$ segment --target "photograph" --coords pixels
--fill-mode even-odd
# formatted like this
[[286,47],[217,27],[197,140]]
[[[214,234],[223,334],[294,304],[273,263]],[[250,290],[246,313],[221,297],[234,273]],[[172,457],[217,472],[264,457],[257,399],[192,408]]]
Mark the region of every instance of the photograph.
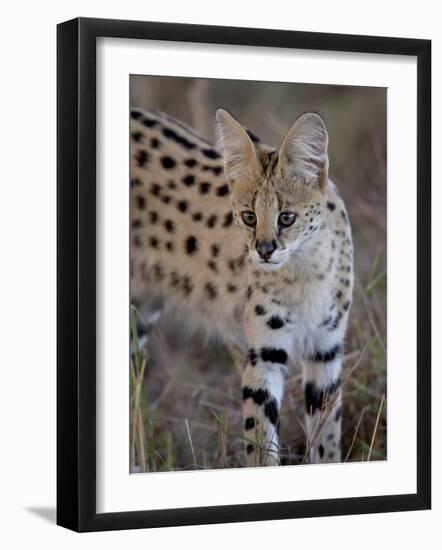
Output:
[[303,519],[426,510],[431,509],[432,418],[431,379],[431,40],[423,37],[288,30],[259,27],[91,18],[76,18],[57,25],[57,525],[80,532]]
[[377,87],[197,78],[130,74],[128,117],[130,148],[130,309],[128,313],[130,418],[130,473],[387,461],[387,88]]

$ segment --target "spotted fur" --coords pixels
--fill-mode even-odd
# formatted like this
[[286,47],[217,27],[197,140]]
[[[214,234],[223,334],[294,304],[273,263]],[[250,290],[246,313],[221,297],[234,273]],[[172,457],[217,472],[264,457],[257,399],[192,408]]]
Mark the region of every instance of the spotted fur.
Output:
[[213,146],[182,123],[162,113],[132,109],[131,117],[131,299],[140,308],[148,326],[158,318],[165,303],[184,309],[188,323],[221,336],[225,342],[245,349],[242,383],[245,447],[248,465],[275,465],[279,463],[279,419],[286,373],[293,365],[302,367],[305,400],[307,441],[310,462],[340,462],[341,409],[341,389],[340,380],[344,338],[352,298],[353,278],[353,255],[350,223],[342,198],[328,176],[328,134],[324,123],[318,115],[306,112],[294,123],[278,150],[265,145],[224,110],[217,113],[218,146]]

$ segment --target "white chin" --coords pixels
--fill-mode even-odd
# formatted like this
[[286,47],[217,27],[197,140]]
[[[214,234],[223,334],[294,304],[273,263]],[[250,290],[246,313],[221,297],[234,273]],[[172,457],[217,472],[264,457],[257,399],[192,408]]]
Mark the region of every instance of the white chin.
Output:
[[280,269],[286,262],[288,258],[287,256],[280,254],[278,259],[274,258],[268,262],[263,261],[258,254],[254,251],[249,251],[250,258],[255,266],[265,272],[274,272]]
[[279,263],[273,262],[268,262],[258,261],[256,263],[259,268],[266,272],[272,272],[276,271],[282,266],[284,262],[277,262]]

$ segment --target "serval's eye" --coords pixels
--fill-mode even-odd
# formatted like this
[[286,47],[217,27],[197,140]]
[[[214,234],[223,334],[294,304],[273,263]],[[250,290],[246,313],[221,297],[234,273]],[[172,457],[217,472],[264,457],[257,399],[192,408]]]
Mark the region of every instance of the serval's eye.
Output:
[[250,227],[252,227],[256,225],[256,216],[254,212],[250,211],[243,211],[241,214],[242,220],[244,224]]
[[297,215],[293,212],[284,212],[279,215],[278,221],[279,225],[283,227],[287,227],[291,226],[295,222]]

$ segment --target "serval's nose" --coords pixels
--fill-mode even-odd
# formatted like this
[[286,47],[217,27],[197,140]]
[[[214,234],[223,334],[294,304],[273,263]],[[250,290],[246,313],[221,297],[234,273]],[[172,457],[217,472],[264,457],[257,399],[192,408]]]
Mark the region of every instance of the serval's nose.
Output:
[[271,241],[257,241],[256,244],[256,249],[259,255],[263,260],[268,261],[275,250],[276,250],[277,246],[275,239]]

